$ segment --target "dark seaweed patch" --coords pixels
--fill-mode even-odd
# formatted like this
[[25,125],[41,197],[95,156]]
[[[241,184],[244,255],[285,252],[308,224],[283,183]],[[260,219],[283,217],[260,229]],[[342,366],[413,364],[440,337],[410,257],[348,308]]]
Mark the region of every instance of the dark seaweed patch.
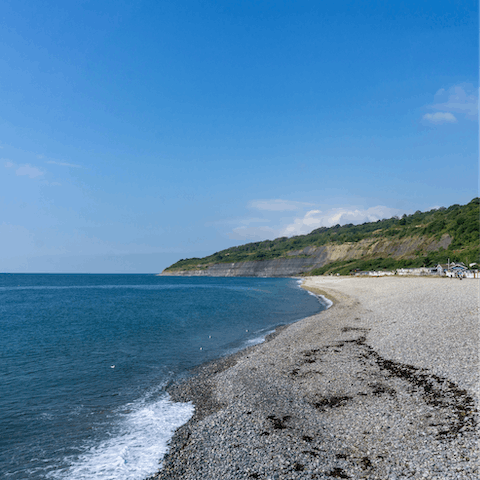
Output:
[[326,473],[327,476],[339,478],[350,478],[345,472],[342,468],[337,467],[330,471],[331,472]]
[[320,350],[321,349],[312,349],[303,352],[303,355],[307,357],[310,356],[317,354]]
[[364,470],[370,469],[374,466],[373,465],[368,456],[366,456],[362,458],[360,464],[361,462],[361,465]]
[[313,403],[314,407],[318,409],[323,411],[329,408],[337,408],[345,405],[352,397],[348,396],[332,396],[328,397],[323,397],[318,401]]
[[[381,370],[392,376],[408,382],[414,390],[419,392],[427,404],[435,407],[452,411],[455,418],[442,430],[437,433],[437,438],[453,437],[464,431],[474,431],[477,423],[476,418],[477,412],[474,401],[467,391],[458,387],[454,382],[430,373],[426,370],[410,365],[397,362],[383,358],[366,343],[366,337],[362,336],[357,339],[341,342],[328,348],[338,351],[335,347],[343,346],[347,343],[355,343],[364,350],[358,354],[360,358],[373,360]],[[395,390],[382,384],[374,384],[372,394],[377,395],[386,394],[395,395]],[[344,403],[334,400],[332,405],[329,405],[329,401],[325,399],[315,404],[316,408],[324,409],[330,406],[338,406]],[[346,397],[331,397],[343,400]],[[365,395],[362,391],[357,395]]]
[[304,465],[297,462],[293,465],[295,471],[303,471],[305,467]]
[[395,396],[396,392],[393,388],[389,387],[386,385],[379,383],[375,383],[377,384],[371,384],[370,386],[372,389],[372,394],[378,396],[384,394],[389,394],[393,396]]
[[284,423],[287,422],[291,417],[288,415],[281,417],[283,418],[278,418],[273,415],[266,417],[271,421],[272,425],[275,430],[282,430],[288,428],[286,424]]
[[431,374],[426,373],[426,370],[417,368],[411,365],[403,364],[384,359],[371,349],[371,355],[376,361],[380,369],[388,371],[391,375],[406,380],[415,388],[423,392],[423,397],[427,404],[437,407],[444,408],[449,408],[454,413],[455,418],[446,429],[437,433],[438,438],[456,436],[461,431],[471,431],[475,430],[476,424],[475,416],[477,412],[474,405],[474,399],[470,396],[466,390],[460,388],[452,382],[444,378]]

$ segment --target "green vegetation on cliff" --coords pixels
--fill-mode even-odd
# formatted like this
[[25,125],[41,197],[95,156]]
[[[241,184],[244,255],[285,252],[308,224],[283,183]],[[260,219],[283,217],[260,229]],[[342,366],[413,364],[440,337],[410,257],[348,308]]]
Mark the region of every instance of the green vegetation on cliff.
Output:
[[[314,269],[309,273],[315,275],[334,273],[346,274],[354,270],[391,269],[405,267],[429,266],[439,263],[445,263],[449,257],[451,261],[476,262],[480,264],[480,221],[479,198],[475,198],[466,205],[453,205],[448,208],[441,208],[423,212],[418,211],[413,214],[357,225],[350,224],[341,226],[323,227],[315,230],[308,234],[289,238],[283,237],[270,241],[255,242],[227,249],[203,258],[182,259],[166,269],[167,272],[206,269],[213,264],[253,261],[261,261],[282,258],[310,257],[309,252],[303,252],[308,247],[316,247],[347,244],[352,247],[357,246],[362,241],[381,241],[393,244],[410,239],[415,240],[419,246],[414,252],[390,254],[386,257],[379,253],[365,251],[360,254],[361,258],[337,260]],[[449,244],[446,249],[441,247],[431,250],[432,241],[439,243],[448,236]]]

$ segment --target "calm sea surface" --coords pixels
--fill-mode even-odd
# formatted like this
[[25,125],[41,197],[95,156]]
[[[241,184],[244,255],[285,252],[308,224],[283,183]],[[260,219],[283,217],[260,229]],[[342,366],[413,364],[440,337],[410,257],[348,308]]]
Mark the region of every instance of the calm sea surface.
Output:
[[317,298],[307,293],[293,279],[156,277],[152,275],[46,275],[0,274],[0,477],[8,479],[142,479],[158,470],[158,463],[174,430],[189,419],[193,411],[193,405],[171,403],[164,389],[168,382],[185,374],[194,366],[259,342],[276,327],[316,313],[325,308]]

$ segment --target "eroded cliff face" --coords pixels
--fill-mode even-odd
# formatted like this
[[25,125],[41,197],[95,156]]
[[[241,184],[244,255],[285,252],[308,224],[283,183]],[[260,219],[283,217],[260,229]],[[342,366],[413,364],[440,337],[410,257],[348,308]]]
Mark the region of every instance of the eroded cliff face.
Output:
[[208,276],[229,277],[239,276],[252,277],[272,277],[293,276],[308,272],[313,268],[311,259],[307,258],[294,258],[290,259],[277,259],[261,261],[245,262],[215,264],[205,269],[182,271],[181,270],[164,272],[160,275]]
[[341,260],[352,260],[364,257],[382,257],[407,258],[420,249],[426,251],[434,251],[442,247],[446,249],[453,239],[445,234],[439,241],[432,239],[426,239],[422,237],[409,237],[394,241],[386,239],[367,239],[354,243],[347,243],[339,245],[311,246],[301,250],[288,252],[287,257],[269,260],[228,263],[219,263],[211,265],[199,265],[199,270],[171,270],[165,271],[160,275],[169,275],[227,277],[243,276],[256,277],[274,277],[293,276],[305,274],[316,268],[320,268],[329,263]]

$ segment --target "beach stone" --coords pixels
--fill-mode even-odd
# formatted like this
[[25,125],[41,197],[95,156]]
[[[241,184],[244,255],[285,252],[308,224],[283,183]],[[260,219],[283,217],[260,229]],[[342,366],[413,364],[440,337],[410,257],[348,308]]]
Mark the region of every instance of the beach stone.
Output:
[[169,388],[173,401],[193,401],[197,410],[192,419],[176,431],[160,471],[150,479],[321,479],[344,478],[361,479],[444,478],[475,479],[479,477],[478,466],[478,280],[451,281],[443,278],[349,278],[311,277],[306,279],[305,286],[332,299],[335,304],[328,310],[278,330],[264,343],[200,367],[192,377]]

